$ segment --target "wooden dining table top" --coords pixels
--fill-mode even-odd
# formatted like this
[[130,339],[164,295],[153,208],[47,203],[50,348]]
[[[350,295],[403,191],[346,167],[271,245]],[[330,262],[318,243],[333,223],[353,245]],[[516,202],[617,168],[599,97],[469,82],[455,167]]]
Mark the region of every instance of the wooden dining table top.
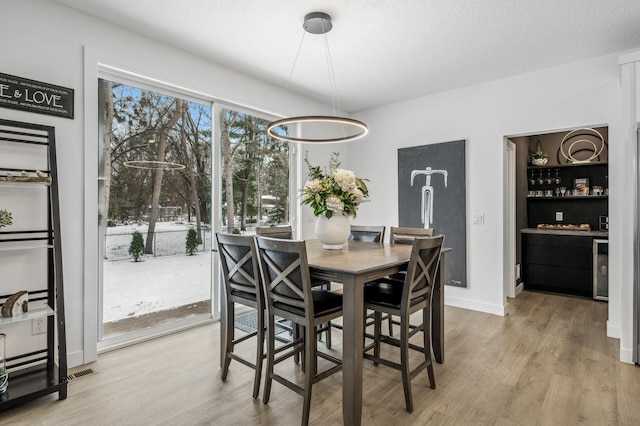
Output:
[[386,267],[400,266],[408,262],[411,254],[412,246],[401,244],[385,244],[357,241],[347,241],[341,250],[323,249],[322,244],[317,240],[306,240],[307,258],[310,267],[320,267],[324,270],[346,272],[359,274],[380,269]]

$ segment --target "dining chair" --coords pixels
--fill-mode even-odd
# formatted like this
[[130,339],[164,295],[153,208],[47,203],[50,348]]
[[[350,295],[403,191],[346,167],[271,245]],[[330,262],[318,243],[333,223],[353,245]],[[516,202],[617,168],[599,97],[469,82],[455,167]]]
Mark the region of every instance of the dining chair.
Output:
[[[256,227],[256,235],[284,239],[293,239],[292,225],[281,225],[279,226],[268,226]],[[332,323],[321,325],[319,332],[326,332],[325,336],[325,344],[327,348],[331,348],[332,342],[331,329]],[[331,290],[331,284],[329,281],[317,279],[313,279],[312,286],[321,288],[327,290]],[[287,325],[281,322],[282,327],[287,328]],[[322,333],[319,333],[319,339],[321,340]],[[291,329],[290,331],[295,334]]]
[[[373,361],[374,365],[383,364],[401,371],[407,412],[413,412],[413,401],[410,381],[420,372],[426,368],[428,374],[430,387],[434,390],[436,386],[431,355],[431,301],[437,274],[444,235],[431,237],[418,237],[413,240],[413,246],[404,283],[400,286],[388,279],[382,279],[364,289],[365,308],[375,311],[373,342],[364,348],[363,357]],[[381,331],[382,313],[400,317],[400,339],[395,338],[391,335],[382,335]],[[389,344],[400,348],[400,359],[399,363],[381,357],[380,350],[381,343]],[[412,370],[409,365],[409,353],[411,349],[420,352],[424,355],[424,360]],[[411,327],[409,321],[411,314],[422,310],[422,323]],[[422,347],[408,341],[421,330],[423,334],[423,343]],[[368,353],[373,349],[373,354]]]
[[[264,314],[265,310],[259,273],[257,256],[252,236],[233,235],[217,232],[216,237],[219,257],[223,275],[226,300],[226,337],[221,376],[222,381],[226,381],[231,360],[235,360],[255,370],[253,392],[253,398],[257,398],[259,391],[264,353]],[[255,332],[251,332],[237,339],[235,337],[235,327],[234,323],[236,303],[253,308],[257,313],[257,326]],[[255,360],[251,361],[244,358],[234,352],[235,346],[253,337],[256,337]]]
[[[434,236],[434,228],[394,227],[390,227],[390,244],[404,244],[411,245],[416,237]],[[405,279],[406,269],[390,276],[389,278],[403,283]],[[398,321],[394,320],[390,315],[388,319],[389,334],[393,336],[393,324],[398,324]]]
[[369,242],[384,242],[385,225],[379,226],[350,225],[350,233],[349,240]]
[[424,228],[402,227],[390,227],[390,242],[393,244],[412,244],[414,238],[421,236],[434,236],[434,228]]
[[289,239],[293,239],[293,231],[291,225],[279,226],[267,226],[255,227],[256,235],[270,237],[274,238]]
[[[382,243],[384,241],[385,227],[384,225],[378,226],[354,225],[350,225],[350,232],[349,240],[353,241],[374,242]],[[366,319],[365,328],[373,324],[373,313],[368,313]],[[392,318],[388,316],[390,334],[392,330]],[[335,328],[342,329],[342,326],[338,324],[331,324]]]
[[[342,295],[326,290],[312,287],[305,242],[264,237],[255,237],[263,289],[265,295],[267,315],[267,360],[263,398],[263,403],[269,403],[272,381],[275,380],[303,396],[304,400],[302,418],[302,425],[308,424],[313,384],[341,370],[343,361],[333,356],[317,350],[317,340],[318,326],[342,315]],[[276,316],[286,319],[303,328],[304,337],[275,349],[275,339],[274,320]],[[274,367],[285,359],[303,352],[304,387],[300,386],[275,372]],[[332,361],[335,365],[318,374],[317,357]]]

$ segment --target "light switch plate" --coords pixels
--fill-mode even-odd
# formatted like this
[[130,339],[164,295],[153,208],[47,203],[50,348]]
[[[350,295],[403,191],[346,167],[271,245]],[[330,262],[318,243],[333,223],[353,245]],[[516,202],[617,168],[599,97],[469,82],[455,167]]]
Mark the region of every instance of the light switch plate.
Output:
[[473,224],[484,224],[484,214],[475,214],[473,217]]
[[563,212],[559,211],[555,213],[555,220],[560,222],[563,221]]

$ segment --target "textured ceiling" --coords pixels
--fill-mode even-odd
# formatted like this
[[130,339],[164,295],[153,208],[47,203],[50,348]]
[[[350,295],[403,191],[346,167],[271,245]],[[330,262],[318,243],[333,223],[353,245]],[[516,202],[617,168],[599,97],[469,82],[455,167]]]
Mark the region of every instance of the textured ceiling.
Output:
[[[302,26],[303,18],[308,12],[323,11],[333,17],[333,30],[326,35],[335,77],[335,92],[342,110],[351,112],[535,70],[633,49],[640,48],[640,0],[290,0],[52,0],[242,72],[330,104],[332,92],[322,36],[304,33]],[[299,46],[301,51],[293,68]]]

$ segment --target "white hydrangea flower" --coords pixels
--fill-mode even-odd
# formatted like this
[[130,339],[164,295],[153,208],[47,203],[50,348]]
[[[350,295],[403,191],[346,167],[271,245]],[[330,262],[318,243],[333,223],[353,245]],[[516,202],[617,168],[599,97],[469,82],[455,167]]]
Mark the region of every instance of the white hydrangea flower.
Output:
[[307,181],[304,188],[314,192],[317,192],[321,190],[323,186],[321,181],[318,179],[314,179]]
[[327,210],[331,211],[335,213],[342,213],[344,210],[344,204],[340,199],[339,197],[335,196],[329,196],[326,200],[325,204],[327,209]]
[[348,170],[340,169],[336,169],[334,175],[334,179],[343,191],[348,192],[355,188],[356,188],[356,176],[352,171]]
[[350,193],[354,198],[354,202],[355,204],[359,204],[362,200],[364,196],[363,192],[358,188],[356,187],[349,191]]

